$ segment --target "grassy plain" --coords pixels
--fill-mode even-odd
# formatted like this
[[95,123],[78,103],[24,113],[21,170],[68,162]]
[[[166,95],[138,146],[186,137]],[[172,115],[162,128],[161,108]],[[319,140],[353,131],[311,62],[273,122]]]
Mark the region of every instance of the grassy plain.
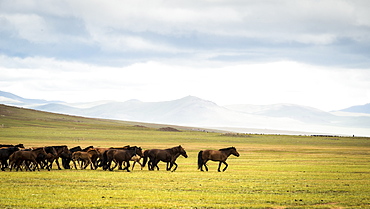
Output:
[[[0,204],[1,208],[130,208],[277,208],[370,208],[370,138],[257,135],[227,136],[220,133],[194,131],[190,129],[178,127],[183,132],[163,132],[156,129],[167,125],[142,124],[118,121],[100,120],[45,113],[0,105],[0,144],[9,143],[15,144],[24,143],[26,147],[53,145],[83,146],[93,145],[99,147],[138,145],[144,149],[157,148],[168,148],[181,144],[187,151],[189,158],[178,157],[179,166],[176,172],[165,172],[165,164],[160,164],[161,171],[140,170],[137,166],[133,172],[93,170],[58,170],[34,172],[0,172]],[[209,161],[210,172],[201,172],[197,170],[197,152],[202,149],[217,149],[235,145],[240,154],[239,158],[232,156],[228,159],[229,167],[227,171],[222,173],[217,172],[217,163]],[[147,127],[139,127],[134,125],[143,125]]]

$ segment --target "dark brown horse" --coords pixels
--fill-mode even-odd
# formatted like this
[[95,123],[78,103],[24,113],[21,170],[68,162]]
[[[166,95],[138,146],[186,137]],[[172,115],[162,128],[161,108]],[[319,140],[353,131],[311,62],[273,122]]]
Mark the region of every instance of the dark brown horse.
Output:
[[[37,168],[39,172],[39,167],[40,165],[38,161],[36,159],[39,157],[46,156],[47,154],[44,148],[38,148],[30,151],[17,151],[13,153],[10,157],[11,165],[12,165],[10,170],[10,172],[15,165],[16,167],[16,171],[18,171],[22,163],[25,162],[26,168],[27,169],[31,171],[29,164],[30,162],[34,164],[35,166],[34,170]],[[50,170],[49,168],[48,166],[48,170]]]
[[[103,164],[103,169],[105,170],[110,169],[108,170],[113,171],[118,165],[120,170],[127,170],[127,172],[130,172],[129,167],[130,169],[130,164],[129,162],[134,155],[139,155],[141,158],[143,155],[141,147],[133,146],[132,147],[128,147],[124,149],[110,149],[105,152],[104,153],[103,158],[104,166]],[[115,166],[111,168],[111,164],[113,160],[115,162]],[[124,161],[126,166],[122,169],[122,165]]]
[[[63,159],[65,157],[70,155],[70,151],[69,151],[67,146],[65,145],[61,145],[63,146],[52,146],[55,150],[56,152],[56,156],[55,161],[58,167],[58,170],[61,170],[61,168],[59,164],[59,157]],[[63,164],[61,165],[64,165],[64,161]]]
[[178,166],[176,162],[175,162],[177,158],[181,155],[185,157],[186,158],[188,157],[186,152],[182,146],[181,148],[181,145],[175,147],[167,149],[161,150],[163,149],[156,149],[146,150],[144,153],[144,158],[143,165],[144,167],[149,157],[148,168],[150,170],[154,170],[154,166],[155,167],[159,170],[158,164],[161,160],[162,161],[167,163],[166,171],[170,171],[173,165],[175,165],[175,167],[172,171],[176,170]]
[[0,150],[0,154],[1,170],[4,171],[6,170],[4,169],[8,167],[8,163],[7,162],[10,156],[10,155],[19,150],[19,148],[17,147],[4,147],[6,148],[1,148]]
[[226,162],[227,158],[232,154],[238,157],[239,157],[239,153],[237,151],[235,147],[228,147],[230,148],[226,148],[218,150],[208,150],[200,151],[198,154],[198,170],[199,168],[202,172],[203,170],[203,165],[205,168],[207,172],[208,170],[208,168],[206,164],[209,160],[215,161],[219,161],[218,172],[220,172],[221,171],[220,168],[222,163],[226,165],[224,169],[222,171],[224,171],[227,169],[228,165]]

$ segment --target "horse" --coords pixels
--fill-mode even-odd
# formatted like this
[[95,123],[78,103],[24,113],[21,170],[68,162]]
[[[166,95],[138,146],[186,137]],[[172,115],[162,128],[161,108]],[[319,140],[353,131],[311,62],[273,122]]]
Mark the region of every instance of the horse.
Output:
[[104,158],[103,160],[104,156],[103,156],[106,151],[112,149],[127,149],[131,146],[127,145],[127,146],[119,147],[102,148],[95,148],[96,150],[99,154],[97,162],[97,165],[100,167],[104,166],[104,163],[106,162],[103,162]]
[[91,170],[95,170],[98,166],[97,165],[97,160],[99,156],[99,154],[93,146],[90,146],[80,151],[76,151],[72,153],[72,160],[75,167],[77,170],[76,161],[76,160],[80,162],[80,168],[82,169],[86,169],[86,167],[90,165]]
[[67,146],[65,145],[61,145],[63,146],[51,146],[55,149],[56,153],[56,156],[55,161],[58,167],[58,170],[61,170],[59,163],[59,157],[61,157],[62,159],[62,164],[65,169],[67,167],[64,167],[64,163],[66,162],[63,162],[63,158],[67,157],[70,153]]
[[94,148],[90,148],[86,151],[77,151],[72,154],[72,160],[76,170],[77,168],[75,161],[81,161],[80,166],[81,169],[87,169],[85,168],[89,165],[92,170],[97,168],[97,166],[96,162],[99,154],[98,153]]
[[[12,165],[10,171],[11,171],[14,166],[17,166],[16,171],[18,171],[20,167],[21,163],[25,161],[26,169],[27,171],[27,169],[31,171],[30,166],[29,168],[28,162],[30,162],[34,163],[35,166],[34,171],[37,167],[38,171],[40,171],[39,166],[40,165],[38,161],[37,163],[37,157],[44,156],[48,155],[47,154],[44,148],[38,148],[30,151],[17,151],[12,154],[9,159],[11,159],[11,163],[10,164]],[[47,167],[49,171],[50,171],[49,167]]]
[[17,151],[19,151],[19,148],[17,147],[4,147],[6,148],[1,148],[0,150],[0,154],[1,170],[4,171],[6,170],[4,169],[8,167],[8,163],[7,162],[11,154],[12,154]]
[[217,161],[219,161],[218,172],[221,172],[220,169],[222,163],[225,164],[225,168],[221,171],[225,171],[227,169],[228,165],[226,162],[227,158],[232,154],[235,156],[239,157],[240,156],[235,147],[228,147],[230,148],[226,148],[217,150],[208,150],[200,151],[198,154],[198,170],[199,168],[202,172],[203,170],[203,165],[205,168],[207,172],[208,170],[208,168],[206,164],[208,160]]
[[[104,163],[103,169],[105,170],[110,169],[108,170],[112,171],[118,166],[119,166],[119,170],[127,170],[125,171],[130,172],[129,168],[130,166],[129,160],[130,161],[134,155],[139,155],[141,158],[143,155],[142,150],[140,147],[134,146],[132,147],[128,147],[125,149],[110,149],[105,152],[104,153],[104,159],[105,165]],[[115,166],[111,168],[111,163],[113,160],[116,164]],[[122,165],[124,161],[127,165],[122,169]]]
[[77,151],[82,151],[82,148],[80,146],[76,146],[76,147],[71,148],[67,151],[69,152],[62,152],[59,157],[62,158],[62,166],[66,169],[71,169],[70,164],[71,159],[72,161],[72,154]]
[[48,146],[44,147],[37,147],[32,149],[43,148],[44,148],[45,152],[46,152],[46,156],[40,155],[36,158],[41,167],[42,168],[47,167],[47,169],[49,169],[51,168],[54,161],[54,160],[58,158],[57,153],[54,147],[52,146]]
[[185,157],[186,158],[188,157],[186,152],[181,145],[175,147],[162,150],[163,149],[152,149],[144,151],[144,158],[143,165],[144,167],[149,157],[148,168],[150,170],[154,170],[154,166],[155,167],[159,170],[158,164],[161,160],[162,161],[167,163],[166,170],[170,171],[173,165],[175,165],[175,167],[172,171],[176,170],[178,166],[176,162],[175,162],[177,158],[181,155]]

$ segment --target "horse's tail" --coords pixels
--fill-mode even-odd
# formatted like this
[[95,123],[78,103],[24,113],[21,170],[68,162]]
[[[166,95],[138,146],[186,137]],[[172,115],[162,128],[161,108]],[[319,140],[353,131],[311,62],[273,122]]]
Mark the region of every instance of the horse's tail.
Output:
[[145,167],[146,164],[148,159],[148,150],[145,150],[143,154],[143,162],[142,167]]
[[198,154],[198,169],[202,169],[203,163],[203,158],[202,157],[203,151],[200,151]]

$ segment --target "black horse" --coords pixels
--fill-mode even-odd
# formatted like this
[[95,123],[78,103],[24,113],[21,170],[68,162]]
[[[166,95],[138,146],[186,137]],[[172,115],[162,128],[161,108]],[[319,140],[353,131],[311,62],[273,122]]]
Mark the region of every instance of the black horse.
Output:
[[8,163],[7,162],[10,156],[10,155],[19,150],[19,148],[17,147],[4,147],[6,148],[1,148],[0,150],[0,154],[1,170],[4,171],[6,170],[4,169],[8,167]]
[[148,168],[150,170],[154,170],[154,166],[155,167],[159,170],[158,164],[160,161],[167,162],[167,166],[166,171],[170,171],[173,165],[175,165],[175,167],[172,171],[176,170],[178,166],[175,161],[181,155],[185,157],[186,158],[188,157],[186,152],[182,146],[181,148],[181,145],[175,147],[167,149],[161,150],[163,149],[153,149],[144,151],[144,156],[143,165],[144,167],[149,157]]
[[220,169],[222,163],[226,165],[224,169],[222,170],[224,171],[227,169],[228,165],[226,162],[227,158],[232,154],[238,157],[239,157],[239,153],[237,151],[235,147],[228,147],[230,148],[226,148],[218,150],[208,150],[200,151],[198,154],[198,170],[199,168],[202,172],[203,170],[203,166],[205,167],[206,171],[208,171],[208,167],[206,165],[207,161],[210,160],[215,161],[219,161],[218,172],[222,171]]

